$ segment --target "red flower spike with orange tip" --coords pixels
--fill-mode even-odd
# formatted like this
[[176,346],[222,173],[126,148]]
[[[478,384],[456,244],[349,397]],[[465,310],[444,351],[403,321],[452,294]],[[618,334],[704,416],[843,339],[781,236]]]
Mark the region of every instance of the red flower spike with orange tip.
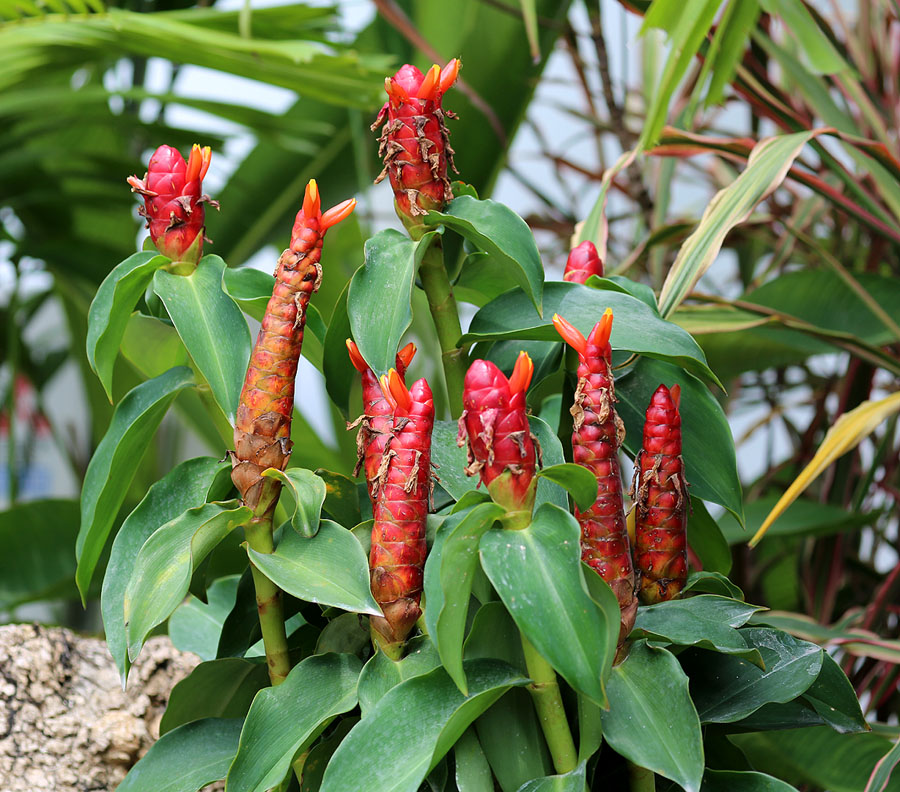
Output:
[[373,509],[374,522],[370,554],[370,579],[373,596],[381,607],[385,617],[370,617],[373,638],[391,659],[399,659],[406,639],[421,613],[420,604],[426,551],[425,530],[431,492],[431,440],[434,421],[433,395],[425,379],[419,379],[408,390],[396,369],[392,369],[382,380],[383,396],[392,409],[392,429],[383,448]]
[[593,242],[588,240],[581,243],[571,251],[568,257],[563,277],[564,281],[584,284],[590,276],[595,275],[602,277],[604,273],[603,263]]
[[302,345],[307,306],[312,294],[318,290],[322,275],[320,261],[324,234],[328,228],[350,214],[355,206],[355,200],[347,201],[322,214],[316,182],[312,179],[306,189],[303,204],[294,224],[290,247],[280,256],[275,273],[276,280],[251,357],[237,411],[234,435],[235,449],[232,478],[246,505],[264,510],[275,505],[278,489],[267,489],[273,501],[260,504],[265,482],[276,481],[260,477],[265,468],[285,469],[290,455],[290,427],[294,401],[295,377]]
[[576,507],[575,514],[581,527],[582,559],[608,583],[616,595],[621,609],[620,645],[631,631],[636,617],[635,577],[623,503],[623,491],[618,453],[624,434],[624,427],[614,408],[615,397],[609,340],[612,324],[612,311],[608,309],[586,339],[577,328],[558,315],[553,315],[553,324],[563,338],[579,354],[578,383],[572,408],[573,424],[572,445],[574,462],[588,469],[595,475],[598,485],[596,501],[589,509],[582,511]]
[[491,361],[477,360],[470,365],[464,381],[463,404],[464,410],[459,420],[458,445],[462,446],[468,439],[468,460],[467,475],[479,475],[494,500],[516,516],[507,522],[508,526],[524,527],[530,520],[535,494],[536,449],[526,414],[525,395],[533,373],[533,364],[527,353],[521,351],[509,380]]
[[132,176],[127,179],[133,191],[144,197],[144,205],[139,212],[146,219],[152,241],[160,252],[174,261],[197,262],[202,254],[205,214],[203,204],[208,203],[218,208],[218,204],[202,193],[202,183],[211,162],[211,149],[194,144],[187,163],[178,150],[166,145],[160,146],[151,157],[144,180]]
[[407,64],[385,82],[388,99],[372,126],[373,130],[387,120],[379,140],[379,154],[384,160],[384,168],[375,183],[388,176],[395,196],[395,207],[398,215],[413,235],[420,235],[422,228],[420,217],[430,210],[439,210],[453,197],[447,173],[449,168],[454,169],[448,131],[444,122],[445,116],[453,116],[441,108],[442,97],[456,79],[460,64],[459,59],[453,59],[442,69],[435,65],[424,75],[414,66]]
[[671,599],[678,595],[686,583],[687,573],[686,529],[688,498],[682,455],[681,421],[679,412],[680,388],[676,385],[670,390],[661,384],[653,395],[646,413],[642,448],[636,461],[632,496],[635,501],[635,561],[640,578],[639,589],[641,599],[646,605]]
[[[348,338],[346,342],[351,361],[356,369],[361,373],[363,404],[363,415],[348,425],[348,429],[359,427],[357,438],[357,449],[358,459],[354,475],[358,475],[361,468],[364,469],[369,496],[374,505],[379,483],[379,470],[384,450],[393,429],[393,407],[383,394],[382,388],[375,374],[365,361],[355,343]],[[401,379],[417,351],[415,345],[411,342],[398,352],[396,359],[396,369]]]

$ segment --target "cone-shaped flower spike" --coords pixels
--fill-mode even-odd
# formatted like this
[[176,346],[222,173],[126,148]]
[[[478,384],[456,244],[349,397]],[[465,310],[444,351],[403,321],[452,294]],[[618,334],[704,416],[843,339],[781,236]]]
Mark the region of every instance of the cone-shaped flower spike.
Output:
[[646,605],[672,599],[683,589],[687,576],[686,529],[688,499],[682,455],[681,421],[679,411],[680,389],[677,384],[670,389],[661,384],[652,397],[645,419],[642,449],[637,460],[632,494],[636,505],[635,530],[635,561],[640,578],[640,598]]
[[604,272],[603,263],[594,244],[590,241],[584,241],[571,251],[568,257],[563,277],[564,281],[584,284],[591,275],[603,276]]
[[566,342],[577,351],[579,358],[578,383],[572,408],[573,424],[572,444],[574,462],[587,468],[595,475],[598,485],[596,501],[586,512],[576,508],[575,515],[581,527],[582,559],[603,577],[617,596],[622,614],[619,641],[620,645],[633,627],[638,605],[635,595],[635,579],[623,503],[623,490],[618,453],[624,434],[624,427],[614,408],[615,396],[609,339],[613,320],[612,311],[608,309],[586,339],[577,328],[558,315],[553,316],[554,326]]
[[461,63],[455,58],[442,69],[435,64],[424,76],[414,65],[404,65],[393,77],[384,80],[388,98],[372,127],[373,131],[387,120],[379,140],[379,154],[384,160],[384,168],[375,183],[388,176],[394,193],[396,211],[413,236],[420,236],[423,230],[420,217],[428,211],[441,209],[452,196],[447,168],[454,168],[445,117],[453,115],[441,108],[442,97],[456,79]]
[[262,471],[270,467],[284,470],[290,454],[290,427],[294,401],[295,377],[302,345],[307,308],[311,295],[318,290],[322,275],[320,260],[325,231],[352,213],[356,203],[353,199],[344,202],[322,214],[316,182],[312,179],[307,186],[302,207],[295,220],[290,247],[280,256],[275,274],[276,280],[251,357],[236,416],[234,437],[235,455],[232,478],[246,504],[252,508],[258,507],[263,482]]
[[374,517],[370,555],[371,590],[385,617],[371,617],[372,636],[389,657],[400,659],[405,640],[421,613],[420,602],[426,553],[425,531],[431,491],[431,443],[434,415],[432,393],[425,379],[417,380],[408,390],[396,369],[392,369],[381,381],[383,396],[392,413],[392,427],[383,447],[375,486]]
[[529,523],[536,491],[536,450],[526,414],[526,392],[533,374],[533,364],[527,353],[521,351],[509,380],[491,361],[477,360],[470,365],[464,381],[463,413],[459,420],[458,444],[462,446],[468,439],[468,458],[467,475],[479,475],[496,502],[506,508],[511,517],[505,524],[522,528]]
[[146,219],[152,241],[160,252],[174,261],[197,262],[202,254],[205,214],[203,204],[208,203],[218,208],[218,204],[202,193],[202,183],[211,162],[211,149],[194,144],[187,163],[178,150],[166,145],[160,146],[151,157],[144,180],[132,176],[127,179],[133,191],[144,197],[144,205],[139,212]]

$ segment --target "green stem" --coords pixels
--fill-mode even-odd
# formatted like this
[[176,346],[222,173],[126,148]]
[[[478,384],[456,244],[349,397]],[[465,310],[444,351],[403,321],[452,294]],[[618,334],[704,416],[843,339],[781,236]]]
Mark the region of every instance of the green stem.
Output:
[[655,792],[655,775],[652,771],[628,761],[629,783],[630,792]]
[[10,299],[8,309],[8,328],[7,332],[8,344],[9,390],[7,396],[8,425],[7,444],[8,504],[10,508],[15,506],[18,494],[16,416],[16,382],[19,364],[19,336],[16,318],[18,309],[18,271],[16,271],[16,281]]
[[562,774],[570,772],[576,768],[578,760],[574,743],[566,716],[555,671],[552,667],[537,651],[524,634],[520,634],[527,670],[532,682],[528,685],[554,765],[556,772]]
[[463,383],[467,368],[467,354],[456,346],[462,334],[456,302],[444,263],[443,252],[440,240],[436,239],[425,253],[419,268],[419,274],[429,305],[442,354],[442,361],[448,394],[448,400],[453,418],[458,418],[462,411],[462,399]]

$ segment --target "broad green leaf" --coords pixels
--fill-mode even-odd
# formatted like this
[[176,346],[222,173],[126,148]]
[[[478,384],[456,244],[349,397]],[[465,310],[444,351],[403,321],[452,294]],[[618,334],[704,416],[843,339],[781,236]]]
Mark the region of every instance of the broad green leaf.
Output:
[[691,497],[691,510],[689,520],[688,542],[700,560],[705,570],[716,571],[726,575],[730,572],[732,564],[732,557],[730,548],[719,525],[711,516],[702,500],[696,497]]
[[587,593],[580,569],[580,530],[575,518],[556,506],[545,504],[538,509],[531,524],[523,530],[497,530],[486,533],[481,539],[480,548],[482,567],[521,631],[541,654],[575,689],[602,706],[606,703],[602,680],[605,669],[612,661],[615,645],[610,645],[605,613],[596,606]]
[[426,562],[424,576],[424,593],[428,605],[425,611],[425,619],[429,634],[440,655],[442,665],[465,696],[468,692],[463,670],[463,642],[473,578],[478,567],[478,548],[481,537],[506,510],[491,501],[476,506],[469,511],[455,513],[441,524]]
[[326,768],[334,752],[347,734],[359,719],[354,716],[344,716],[326,738],[319,739],[310,751],[304,762],[300,792],[318,792]]
[[173,688],[159,727],[160,736],[186,723],[206,718],[244,718],[256,693],[270,684],[266,664],[235,658],[222,658],[201,663],[185,678],[176,684]]
[[614,350],[626,350],[673,363],[716,383],[715,375],[708,368],[703,352],[691,336],[680,328],[662,319],[644,302],[628,294],[587,288],[580,284],[561,282],[547,282],[544,291],[544,317],[539,316],[523,291],[517,289],[503,294],[479,310],[462,339],[463,343],[513,338],[523,340],[562,341],[551,321],[554,314],[559,314],[587,336],[607,308],[613,309],[614,318],[610,342]]
[[101,611],[108,648],[118,669],[124,686],[130,666],[127,649],[124,610],[124,596],[140,549],[146,540],[159,528],[191,508],[202,505],[206,501],[211,485],[219,472],[230,467],[230,463],[207,457],[200,457],[182,462],[159,481],[152,485],[143,499],[122,524],[113,543],[103,582],[101,597]]
[[603,736],[615,750],[637,765],[677,782],[687,792],[699,792],[704,763],[703,745],[700,721],[688,691],[688,680],[677,661],[669,651],[649,648],[643,640],[633,644],[626,659],[613,668],[607,687],[610,707],[602,713]]
[[695,651],[682,655],[682,662],[692,681],[692,696],[703,722],[730,723],[747,716],[769,702],[784,703],[804,693],[816,679],[822,667],[822,650],[814,644],[798,640],[782,632],[764,628],[751,627],[739,631],[749,646],[758,648],[765,664],[764,670],[745,659],[736,656]]
[[[583,578],[589,595],[599,609],[605,613],[608,633],[607,640],[610,645],[617,645],[621,623],[621,612],[617,597],[605,580],[592,568],[582,561],[581,566]],[[604,682],[607,680],[612,666],[604,668]],[[587,758],[584,754],[580,758]]]
[[189,365],[189,356],[176,330],[168,323],[155,317],[135,312],[130,317],[126,325],[120,347],[122,355],[142,376],[149,379],[160,375],[172,367]]
[[584,792],[586,781],[586,763],[582,761],[574,771],[561,775],[557,775],[531,780],[521,786],[518,792]]
[[253,511],[236,500],[227,502],[206,504],[188,510],[159,528],[145,541],[138,554],[124,596],[125,626],[129,658],[133,661],[138,654],[147,636],[153,628],[167,619],[187,594],[192,574],[200,563],[226,535],[249,520]]
[[888,753],[878,761],[867,784],[866,788],[863,792],[886,792],[890,779],[900,760],[900,739],[898,739]]
[[208,255],[203,257],[191,275],[181,276],[160,270],[154,276],[153,289],[163,302],[170,317],[201,374],[208,383],[215,399],[225,415],[233,424],[250,354],[251,340],[247,323],[234,301],[223,289],[222,280],[226,265],[218,255]]
[[440,660],[433,645],[427,636],[419,636],[408,641],[406,655],[399,661],[392,660],[381,651],[377,651],[364,666],[359,677],[358,688],[359,703],[363,719],[367,717],[385,694],[397,685],[408,679],[428,673],[440,665]]
[[589,509],[594,503],[597,497],[597,480],[591,471],[580,465],[569,463],[562,463],[543,468],[537,475],[555,482],[565,489],[572,497],[578,507],[583,510]]
[[139,385],[128,393],[117,406],[106,434],[98,446],[87,468],[81,495],[81,524],[76,543],[76,555],[77,559],[76,582],[84,600],[94,571],[120,507],[143,454],[165,413],[178,392],[194,384],[193,374],[189,368],[179,367]]
[[454,761],[456,788],[459,792],[494,792],[494,784],[490,766],[479,742],[474,728],[470,727],[462,735],[454,746]]
[[186,724],[160,737],[130,771],[118,788],[116,792],[196,792],[206,785],[224,778],[237,750],[242,724],[241,719],[205,719]]
[[262,475],[279,480],[286,489],[293,502],[293,510],[288,509],[290,525],[299,535],[308,538],[314,537],[319,528],[322,507],[326,497],[326,483],[310,470],[296,467],[283,471],[272,468],[265,470]]
[[348,282],[336,301],[323,346],[323,372],[328,395],[344,416],[348,416],[351,389],[358,380],[359,374],[351,363],[347,353],[346,340],[352,336],[352,330],[347,305],[347,300],[350,283]]
[[766,774],[756,772],[707,770],[703,778],[702,792],[796,792],[795,788],[785,782]]
[[591,275],[584,285],[600,290],[613,291],[628,294],[640,300],[646,304],[658,315],[656,296],[652,289],[646,284],[634,281],[624,276],[616,275],[610,275],[603,277]]
[[336,607],[357,613],[380,615],[381,611],[371,594],[369,582],[368,562],[362,547],[350,531],[331,521],[322,520],[318,531],[313,538],[305,538],[293,531],[285,531],[274,553],[266,555],[247,548],[251,562],[286,592],[302,600]]
[[145,251],[133,254],[115,267],[101,284],[91,304],[88,316],[87,357],[92,369],[96,372],[108,396],[112,402],[112,384],[113,368],[125,330],[132,312],[158,269],[169,263],[169,259],[154,252]]
[[731,582],[728,578],[718,572],[700,571],[690,572],[683,592],[693,591],[719,595],[743,601],[744,597],[742,590]]
[[803,699],[811,705],[827,725],[841,733],[852,733],[868,731],[869,727],[861,710],[860,704],[853,687],[841,668],[827,652],[823,652],[823,662],[818,677],[803,695]]
[[353,337],[364,359],[378,376],[387,374],[388,370],[396,365],[396,356],[400,341],[412,321],[411,299],[416,273],[422,257],[436,235],[428,233],[418,243],[396,230],[387,229],[370,238],[365,244],[365,264],[354,275],[349,287],[347,303]]
[[315,471],[317,476],[325,483],[326,491],[323,509],[327,516],[345,527],[356,526],[362,521],[360,509],[360,492],[357,482],[347,476],[320,468]]
[[[469,683],[470,696],[464,698],[444,669],[438,668],[425,675],[412,678],[391,689],[376,705],[369,715],[354,727],[336,751],[325,773],[320,792],[340,792],[369,789],[381,792],[415,792],[428,773],[443,757],[474,719],[483,712],[511,687],[523,685],[528,681],[503,662],[491,660],[473,660],[465,662],[465,673]],[[391,734],[403,734],[403,740],[384,739]]]
[[192,652],[206,661],[215,659],[224,621],[234,607],[239,579],[239,575],[230,575],[216,580],[206,591],[207,603],[203,602],[193,595],[176,608],[169,620],[168,633],[173,644],[178,650]]
[[288,771],[295,756],[308,745],[335,716],[353,709],[357,703],[356,690],[361,664],[355,656],[343,654],[324,654],[308,658],[294,667],[281,685],[261,691],[254,700],[244,724],[237,753],[228,772],[227,785],[228,792],[264,792],[280,782]]
[[315,654],[331,652],[342,654],[354,654],[362,657],[371,645],[371,635],[368,622],[360,618],[356,613],[342,613],[335,618],[331,618],[320,632],[315,647]]
[[503,204],[489,199],[481,200],[468,196],[460,196],[447,204],[442,212],[430,211],[424,220],[428,226],[443,225],[455,231],[489,256],[481,262],[484,267],[495,268],[510,278],[524,290],[540,315],[542,306],[543,268],[539,252],[530,228],[517,214]]

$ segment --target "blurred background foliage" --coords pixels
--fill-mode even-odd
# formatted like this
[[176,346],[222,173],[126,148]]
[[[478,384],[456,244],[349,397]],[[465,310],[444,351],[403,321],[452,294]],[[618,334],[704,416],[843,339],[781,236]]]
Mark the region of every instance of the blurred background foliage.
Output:
[[[900,373],[900,7],[895,0],[659,0],[655,1],[458,0],[448,3],[395,0],[270,4],[165,0],[105,4],[100,0],[0,0],[0,346],[3,352],[0,482],[0,618],[36,618],[97,630],[96,609],[80,610],[73,581],[80,480],[113,410],[84,358],[87,309],[99,283],[115,264],[141,245],[137,204],[123,179],[144,170],[150,151],[163,141],[184,150],[198,141],[216,150],[206,190],[221,201],[221,212],[208,214],[209,248],[235,268],[270,270],[287,238],[305,182],[317,177],[326,206],[355,193],[362,210],[328,237],[327,274],[315,304],[328,326],[347,322],[341,293],[362,259],[362,241],[374,230],[395,224],[387,186],[370,187],[380,168],[369,127],[382,101],[382,78],[407,60],[423,67],[461,56],[462,79],[447,101],[459,175],[482,195],[503,199],[527,219],[542,249],[548,279],[559,278],[577,223],[587,217],[620,154],[639,148],[641,155],[617,172],[608,192],[608,271],[659,287],[714,193],[734,182],[756,141],[775,134],[818,129],[774,191],[728,234],[714,263],[671,318],[697,337],[728,393],[717,393],[731,420],[746,499],[746,527],[717,514],[691,560],[732,577],[751,601],[776,609],[783,628],[833,648],[872,718],[896,730],[900,679],[900,454],[896,414],[824,472],[752,551],[745,542],[815,453],[827,430],[844,412],[897,390]],[[311,337],[304,349],[294,463],[350,474],[355,442],[326,394],[345,386],[331,382],[321,343]],[[193,394],[182,394],[140,467],[121,515],[174,463],[197,453],[221,454],[225,446]],[[148,338],[139,315],[133,317],[114,376],[115,398],[181,354],[176,337]],[[801,741],[782,757],[778,775],[825,788],[858,790],[834,768],[803,767]],[[436,348],[426,311],[419,311],[412,331],[420,347],[413,375],[432,375]],[[477,305],[490,288],[463,266],[458,295]],[[242,306],[259,318],[262,305]]]

